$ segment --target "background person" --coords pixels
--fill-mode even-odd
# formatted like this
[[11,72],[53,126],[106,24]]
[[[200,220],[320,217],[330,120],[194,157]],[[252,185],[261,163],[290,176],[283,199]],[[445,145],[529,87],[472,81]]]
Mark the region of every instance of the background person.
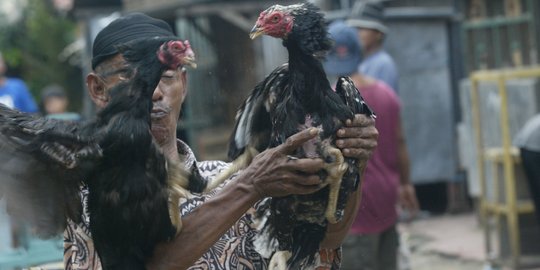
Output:
[[386,83],[394,90],[398,93],[398,82],[399,76],[397,67],[393,59],[383,48],[385,38],[389,31],[387,27],[383,24],[384,10],[383,4],[379,2],[366,2],[359,14],[354,14],[345,22],[350,26],[356,28],[361,44],[364,57],[358,68],[359,73],[368,76],[378,79]]
[[324,64],[327,74],[335,78],[339,76],[350,76],[365,100],[376,113],[377,117],[375,125],[379,133],[378,144],[367,164],[363,178],[361,200],[359,209],[348,236],[343,243],[343,256],[342,269],[389,270],[397,268],[398,236],[396,226],[398,219],[396,207],[399,204],[413,215],[419,208],[414,188],[410,181],[409,174],[409,161],[401,123],[399,98],[391,88],[383,82],[359,73],[357,67],[362,60],[362,52],[355,30],[340,21],[330,24],[329,31],[335,43]]
[[14,108],[21,111],[26,112],[33,113],[38,112],[37,106],[26,85],[23,80],[15,78],[10,78],[6,76],[7,67],[5,62],[1,53],[0,54],[0,103],[5,105],[10,108]]
[[529,186],[530,193],[535,206],[536,216],[540,225],[540,114],[537,114],[530,119],[529,119],[518,133],[514,142],[520,150],[520,156]]
[[68,97],[62,87],[55,84],[53,84],[46,87],[42,90],[41,99],[41,104],[43,113],[46,117],[51,118],[65,120],[71,120],[76,121],[80,120],[80,115],[76,113],[67,111],[69,103]]

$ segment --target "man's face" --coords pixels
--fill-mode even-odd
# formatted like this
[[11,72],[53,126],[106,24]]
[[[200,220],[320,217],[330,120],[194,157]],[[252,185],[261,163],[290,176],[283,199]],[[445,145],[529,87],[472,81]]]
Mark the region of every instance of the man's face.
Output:
[[61,96],[49,96],[51,97],[47,97],[44,101],[44,108],[46,113],[49,114],[55,114],[62,113],[66,112],[68,104],[68,102],[67,97]]
[[358,28],[358,35],[361,42],[362,48],[366,51],[368,51],[381,45],[382,43],[383,34],[380,32],[376,30],[364,28]]
[[186,72],[182,68],[175,70],[168,70],[164,72],[159,83],[152,96],[153,103],[153,107],[151,115],[152,119],[152,132],[158,143],[164,142],[172,136],[176,139],[176,128],[182,104],[183,104],[186,92]]
[[[176,131],[177,123],[182,105],[186,94],[186,72],[181,68],[177,70],[168,70],[164,72],[159,83],[154,92],[152,97],[153,107],[151,114],[152,120],[152,133],[156,140],[160,144],[165,143],[167,140],[176,139]],[[121,72],[126,65],[124,60],[119,54],[96,67],[95,73],[91,74],[86,78],[90,93],[97,106],[101,108],[107,104],[108,100],[108,91],[118,83],[127,79]],[[95,90],[102,86],[104,91]]]

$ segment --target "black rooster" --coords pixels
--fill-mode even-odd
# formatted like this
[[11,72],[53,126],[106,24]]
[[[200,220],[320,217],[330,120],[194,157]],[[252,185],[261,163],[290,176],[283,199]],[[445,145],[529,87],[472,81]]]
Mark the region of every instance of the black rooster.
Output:
[[89,188],[88,207],[90,218],[90,230],[104,269],[145,269],[145,262],[158,242],[170,240],[181,227],[178,206],[178,200],[193,179],[174,163],[168,161],[154,141],[150,131],[151,123],[152,95],[164,71],[194,64],[194,55],[189,43],[171,38],[157,38],[138,40],[117,47],[127,63],[123,72],[126,79],[110,90],[110,100],[106,107],[93,119],[85,123],[65,122],[22,113],[0,105],[0,187],[7,199],[9,213],[13,216],[29,222],[38,235],[46,237],[61,233],[65,227],[67,217],[77,222],[81,219],[80,185],[85,184]]
[[335,223],[341,219],[349,194],[359,187],[359,165],[356,159],[343,157],[340,150],[334,146],[336,132],[344,121],[359,113],[374,116],[373,112],[365,103],[351,80],[346,77],[339,78],[335,93],[332,89],[319,59],[332,47],[332,41],[328,37],[325,20],[317,7],[308,3],[287,6],[274,5],[261,13],[250,35],[252,39],[262,34],[282,39],[289,54],[289,62],[275,70],[256,86],[254,90],[241,107],[236,118],[237,122],[229,145],[229,158],[235,160],[229,170],[220,175],[216,183],[249,164],[256,153],[283,143],[287,138],[302,129],[316,127],[322,129],[319,138],[306,144],[296,152],[295,157],[322,157],[328,164],[324,174],[326,187],[312,195],[302,195],[268,199],[262,205],[260,214],[264,216],[265,223],[259,239],[274,251],[281,250],[274,254],[270,263],[271,268],[285,268],[287,264],[292,270],[314,263],[314,257],[325,234],[328,222]]

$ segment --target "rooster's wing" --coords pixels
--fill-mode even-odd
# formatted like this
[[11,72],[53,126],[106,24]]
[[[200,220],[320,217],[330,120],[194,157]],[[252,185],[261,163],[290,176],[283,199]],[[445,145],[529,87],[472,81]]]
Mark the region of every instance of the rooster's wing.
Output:
[[261,152],[270,146],[270,136],[272,132],[271,112],[275,109],[277,100],[288,80],[288,65],[285,64],[277,68],[255,87],[250,96],[243,103],[237,113],[236,118],[236,123],[230,140],[228,156],[231,160],[234,160],[244,153],[247,147],[252,147]]
[[80,216],[81,207],[78,192],[85,168],[89,163],[83,161],[99,157],[101,151],[97,145],[77,135],[80,128],[79,123],[75,122],[50,119],[13,110],[0,104],[0,197],[5,197],[7,204],[7,212],[14,218],[29,223],[34,233],[42,237],[51,237],[61,233],[65,227],[67,217],[77,221]]

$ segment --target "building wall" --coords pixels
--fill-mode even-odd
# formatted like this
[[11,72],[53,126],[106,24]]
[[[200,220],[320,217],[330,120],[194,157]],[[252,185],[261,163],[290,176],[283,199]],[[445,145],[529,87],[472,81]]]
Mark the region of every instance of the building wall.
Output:
[[127,10],[137,10],[152,9],[161,7],[166,6],[174,6],[172,5],[178,4],[179,1],[175,0],[122,0],[124,8]]
[[389,7],[434,7],[449,6],[453,6],[455,0],[393,0],[387,2],[386,6]]
[[392,21],[387,24],[390,30],[386,43],[387,50],[394,58],[400,72],[399,87],[399,95],[402,101],[402,117],[408,149],[411,161],[411,179],[417,184],[454,180],[457,168],[456,138],[454,128],[452,86],[449,59],[449,35],[446,20],[421,20],[412,18],[407,20]]

